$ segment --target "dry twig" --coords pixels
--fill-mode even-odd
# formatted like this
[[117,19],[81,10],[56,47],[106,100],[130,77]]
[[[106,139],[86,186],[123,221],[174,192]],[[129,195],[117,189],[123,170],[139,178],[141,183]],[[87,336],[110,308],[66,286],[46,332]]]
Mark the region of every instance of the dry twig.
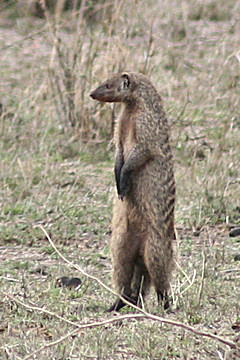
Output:
[[[28,360],[47,348],[54,346],[58,344],[71,337],[75,336],[82,330],[97,327],[103,326],[117,322],[132,319],[147,319],[160,322],[166,324],[179,327],[200,336],[206,337],[220,342],[234,349],[240,350],[239,346],[233,341],[219,336],[205,331],[199,330],[187,324],[172,320],[160,317],[147,312],[145,310],[138,307],[125,300],[124,301],[131,307],[137,310],[140,313],[134,314],[130,314],[115,316],[109,319],[83,324],[75,323],[69,320],[62,317],[61,316],[46,309],[32,305],[27,304],[23,302],[11,295],[1,291],[1,293],[8,297],[15,302],[29,310],[36,311],[55,317],[77,328],[69,332],[64,336],[44,345],[25,357],[24,360]],[[46,236],[49,242],[56,252],[65,262],[88,278],[93,280],[108,291],[115,295],[119,295],[105,284],[101,280],[94,276],[89,274],[79,266],[73,263],[63,256],[59,250],[56,247],[48,234],[44,228],[40,224],[39,226]]]
[[[137,310],[141,313],[139,317],[144,317],[153,320],[161,322],[167,324],[175,326],[180,327],[193,333],[197,335],[207,337],[218,341],[235,349],[237,348],[237,344],[232,341],[219,336],[214,334],[199,330],[198,330],[191,326],[180,322],[167,319],[151,314],[142,309],[135,305],[123,299],[127,305]],[[40,224],[39,226],[42,230],[50,243],[59,256],[67,263],[85,276],[95,281],[104,288],[108,291],[115,295],[120,296],[117,293],[101,281],[101,280],[94,276],[89,274],[79,266],[73,263],[66,259],[56,247],[46,231]],[[111,323],[114,319],[110,319]],[[118,317],[115,321],[120,319]],[[94,326],[93,324],[88,326]],[[135,317],[134,313],[132,316]],[[131,319],[131,314],[130,317]]]

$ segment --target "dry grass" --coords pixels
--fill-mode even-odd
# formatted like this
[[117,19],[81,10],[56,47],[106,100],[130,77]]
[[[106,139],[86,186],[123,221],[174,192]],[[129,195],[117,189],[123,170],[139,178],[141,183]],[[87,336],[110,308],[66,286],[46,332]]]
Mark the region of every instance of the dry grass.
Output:
[[[89,91],[113,73],[125,69],[141,71],[149,75],[162,95],[171,125],[178,195],[176,219],[179,240],[175,247],[177,264],[172,286],[173,312],[164,316],[233,340],[239,333],[240,310],[239,301],[240,267],[234,256],[240,253],[239,238],[229,238],[227,223],[240,224],[240,136],[240,76],[239,1],[208,0],[203,2],[167,0],[162,2],[104,1],[95,3],[83,0],[79,9],[63,12],[60,8],[54,13],[45,9],[46,19],[33,18],[23,9],[16,11],[15,3],[0,5],[0,19],[1,77],[0,100],[3,106],[0,122],[0,259],[1,263],[0,278],[1,289],[26,303],[46,308],[74,322],[86,323],[107,318],[103,311],[113,299],[108,292],[89,279],[82,278],[83,284],[79,292],[55,287],[56,278],[64,275],[80,277],[58,258],[38,225],[43,225],[65,255],[108,284],[111,272],[108,243],[110,234],[111,200],[114,187],[112,134],[113,118],[120,109],[90,101]],[[42,359],[207,359],[238,359],[227,347],[212,340],[197,337],[183,330],[145,320],[132,319],[98,328],[85,329],[77,336],[42,351],[37,358]],[[74,328],[58,319],[27,309],[0,294],[1,318],[0,323],[2,359],[22,359],[35,350],[61,337]],[[163,315],[162,310],[156,307],[155,299],[150,296],[145,306],[151,312]],[[41,275],[35,268],[39,265],[45,269],[47,275]]]

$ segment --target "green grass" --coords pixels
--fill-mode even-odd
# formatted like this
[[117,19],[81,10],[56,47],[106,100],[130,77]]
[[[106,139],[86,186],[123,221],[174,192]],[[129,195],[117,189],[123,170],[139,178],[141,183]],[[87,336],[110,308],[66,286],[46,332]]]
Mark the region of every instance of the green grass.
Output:
[[[15,4],[9,5],[0,14],[1,81],[0,98],[3,108],[0,118],[0,289],[25,303],[46,309],[74,322],[87,323],[111,318],[103,311],[113,302],[114,297],[92,280],[83,276],[61,260],[49,243],[40,226],[45,229],[63,255],[107,284],[111,285],[111,265],[109,247],[112,200],[114,192],[114,151],[112,141],[112,116],[117,116],[120,108],[94,102],[89,97],[90,90],[112,73],[122,69],[139,70],[150,76],[163,98],[171,127],[171,140],[174,154],[177,189],[176,224],[179,239],[175,243],[175,258],[177,263],[172,281],[173,312],[165,313],[157,307],[154,292],[148,297],[145,306],[147,311],[178,321],[232,340],[239,334],[239,327],[231,328],[240,321],[239,293],[240,265],[234,258],[240,251],[239,237],[231,238],[226,223],[240,224],[240,142],[239,11],[238,1],[208,0],[203,2],[167,0],[160,7],[157,1],[144,2],[114,1],[107,11],[88,15],[81,25],[70,11],[61,15],[59,23],[60,51],[65,64],[73,64],[74,42],[79,41],[76,67],[70,66],[70,77],[65,75],[58,57],[53,57],[53,37],[44,19],[38,19],[16,10]],[[47,347],[36,356],[40,359],[175,359],[199,360],[220,359],[238,359],[227,346],[211,339],[200,337],[179,328],[150,321],[133,319],[81,331],[78,335],[51,347]],[[53,316],[25,308],[0,292],[0,350],[3,359],[22,359],[32,352],[72,331],[74,327]],[[78,292],[54,286],[60,276],[74,276],[82,278],[83,284]],[[70,126],[65,110],[59,111],[73,98],[77,123],[75,127]],[[46,276],[35,271],[36,266],[44,266]],[[66,89],[64,82],[70,78],[72,82]],[[91,16],[96,16],[95,27],[91,22]],[[125,308],[122,313],[136,312]],[[60,90],[55,87],[59,78]],[[78,24],[81,31],[76,31]]]

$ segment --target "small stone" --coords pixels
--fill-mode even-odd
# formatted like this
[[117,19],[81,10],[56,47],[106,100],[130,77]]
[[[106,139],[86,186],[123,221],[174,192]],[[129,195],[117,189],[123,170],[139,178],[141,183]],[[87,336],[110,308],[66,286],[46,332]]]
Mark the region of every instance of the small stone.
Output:
[[235,237],[240,236],[240,227],[236,227],[236,228],[231,229],[229,233],[230,238],[231,237]]
[[79,290],[82,284],[82,280],[76,277],[71,278],[64,276],[62,277],[57,279],[56,282],[56,286],[61,287],[66,287],[70,289],[75,289],[77,291]]
[[236,254],[234,257],[234,261],[240,261],[240,254]]
[[240,322],[237,322],[232,325],[232,329],[236,331],[240,331]]

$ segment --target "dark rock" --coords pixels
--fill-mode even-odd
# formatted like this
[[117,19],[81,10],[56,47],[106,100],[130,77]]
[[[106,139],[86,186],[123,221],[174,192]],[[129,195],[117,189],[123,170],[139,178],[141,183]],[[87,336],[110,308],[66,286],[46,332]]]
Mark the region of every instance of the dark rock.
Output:
[[235,237],[240,236],[240,227],[236,227],[236,228],[231,229],[229,233],[230,238],[231,237]]

